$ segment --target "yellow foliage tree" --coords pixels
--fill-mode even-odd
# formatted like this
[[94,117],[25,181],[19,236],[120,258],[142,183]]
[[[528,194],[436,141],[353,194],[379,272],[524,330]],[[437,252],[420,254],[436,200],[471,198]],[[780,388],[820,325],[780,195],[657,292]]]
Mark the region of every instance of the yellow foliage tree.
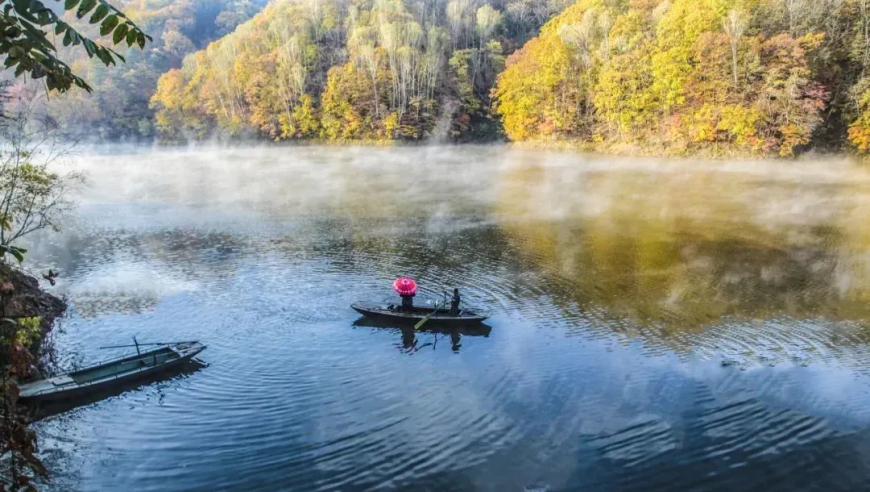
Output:
[[[813,33],[797,40],[786,34],[767,35],[749,30],[753,15],[774,0],[674,0],[670,1],[636,0],[627,3],[581,0],[545,25],[540,34],[511,56],[494,92],[507,135],[515,141],[558,137],[575,139],[599,146],[627,143],[637,147],[675,153],[700,151],[754,153],[773,153],[787,157],[810,142],[814,131],[819,128],[829,92],[814,78],[809,58],[823,43],[823,37]],[[852,133],[860,137],[859,125]]]

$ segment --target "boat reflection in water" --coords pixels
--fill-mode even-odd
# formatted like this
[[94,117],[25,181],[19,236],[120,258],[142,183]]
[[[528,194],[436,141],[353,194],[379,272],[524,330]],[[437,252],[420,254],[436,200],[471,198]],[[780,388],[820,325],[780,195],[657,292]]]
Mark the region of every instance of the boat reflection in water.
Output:
[[[439,335],[450,335],[451,349],[458,353],[461,347],[461,340],[463,336],[476,337],[489,337],[492,327],[483,323],[465,326],[451,326],[443,324],[426,324],[419,329],[407,325],[386,320],[369,318],[364,316],[354,321],[353,327],[364,327],[383,328],[395,330],[401,333],[401,342],[399,346],[404,352],[414,353],[426,347],[437,348]],[[434,336],[431,342],[422,343],[418,337],[419,333],[433,334]]]
[[154,384],[187,377],[208,366],[208,364],[198,359],[193,358],[176,367],[171,372],[161,372],[144,379],[134,379],[108,387],[104,390],[90,392],[85,395],[72,398],[41,402],[33,402],[21,403],[30,421],[36,421],[61,414],[77,408],[93,404],[106,399],[117,396],[129,391],[133,391]]

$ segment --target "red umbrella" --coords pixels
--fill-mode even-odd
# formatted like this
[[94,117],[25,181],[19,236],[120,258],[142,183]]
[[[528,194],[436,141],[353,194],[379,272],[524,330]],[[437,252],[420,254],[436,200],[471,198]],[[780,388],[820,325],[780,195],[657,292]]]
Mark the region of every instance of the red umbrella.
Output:
[[405,277],[399,277],[394,281],[393,285],[393,289],[401,296],[414,296],[417,291],[417,286],[416,282],[412,279]]

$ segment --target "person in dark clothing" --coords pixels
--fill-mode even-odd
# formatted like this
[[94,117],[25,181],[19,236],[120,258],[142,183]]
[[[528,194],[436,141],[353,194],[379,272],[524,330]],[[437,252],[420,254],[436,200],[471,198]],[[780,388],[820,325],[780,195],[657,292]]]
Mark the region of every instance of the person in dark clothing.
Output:
[[406,311],[411,311],[414,309],[413,302],[413,296],[401,296],[402,298],[402,309]]
[[459,292],[457,288],[455,288],[453,294],[451,302],[451,306],[450,315],[453,316],[458,316],[460,312],[460,306],[461,298]]

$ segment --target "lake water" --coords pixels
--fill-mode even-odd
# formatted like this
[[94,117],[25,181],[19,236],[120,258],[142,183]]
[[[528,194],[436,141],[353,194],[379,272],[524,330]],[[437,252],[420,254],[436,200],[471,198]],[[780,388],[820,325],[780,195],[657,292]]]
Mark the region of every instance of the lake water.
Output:
[[[222,491],[259,490],[605,491],[858,490],[870,481],[870,173],[840,160],[787,163],[642,160],[522,151],[499,147],[359,148],[274,148],[104,149],[73,163],[89,180],[63,233],[33,239],[29,270],[60,269],[56,293],[67,295],[72,308],[55,335],[58,368],[68,369],[117,354],[97,347],[139,341],[201,340],[209,347],[200,357],[210,366],[39,422],[41,451],[53,474],[46,491]],[[416,332],[360,324],[351,302],[390,298],[392,279],[401,274],[416,277],[426,298],[458,286],[466,303],[493,310],[483,332]]]

